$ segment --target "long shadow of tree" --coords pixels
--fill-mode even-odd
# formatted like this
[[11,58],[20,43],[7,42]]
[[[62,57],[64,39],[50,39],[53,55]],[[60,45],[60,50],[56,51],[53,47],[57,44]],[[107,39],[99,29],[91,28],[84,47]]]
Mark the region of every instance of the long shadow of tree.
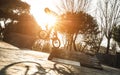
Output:
[[[33,63],[37,69],[37,71],[30,75],[47,75],[45,74],[50,75],[48,74],[52,75],[50,74],[55,73],[56,75],[60,74],[58,75],[74,75],[73,71],[68,67],[66,66],[68,65],[59,64],[55,63],[53,66],[53,68],[47,67],[43,67],[40,63],[31,61],[21,61],[23,62],[18,62],[12,63],[8,65],[7,65],[0,70],[0,75],[7,75],[7,71],[10,70],[8,69],[18,64],[27,63]],[[23,67],[27,70],[25,70],[23,75],[28,75],[29,70],[30,72],[31,67],[30,66],[32,65],[27,65],[23,64],[26,65]],[[16,68],[17,70],[17,67]]]

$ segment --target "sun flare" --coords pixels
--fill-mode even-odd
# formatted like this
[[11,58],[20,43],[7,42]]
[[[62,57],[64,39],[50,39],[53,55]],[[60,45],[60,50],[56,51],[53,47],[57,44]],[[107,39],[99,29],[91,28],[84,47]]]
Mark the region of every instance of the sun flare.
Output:
[[46,22],[49,28],[50,27],[51,27],[55,25],[56,21],[56,17],[52,15],[48,15],[44,18],[46,18]]
[[51,27],[55,25],[56,21],[56,16],[53,16],[55,15],[45,13],[44,9],[47,7],[49,7],[53,4],[50,3],[50,1],[46,1],[36,0],[37,1],[30,0],[26,0],[27,3],[30,4],[31,8],[30,9],[31,14],[32,14],[42,29],[45,29],[45,26],[48,25],[48,27]]
[[47,14],[44,12],[38,12],[40,13],[33,11],[35,10],[31,10],[31,12],[34,16],[39,25],[44,29],[47,24],[49,28],[50,27],[51,27],[55,25],[56,21],[56,17],[53,15]]

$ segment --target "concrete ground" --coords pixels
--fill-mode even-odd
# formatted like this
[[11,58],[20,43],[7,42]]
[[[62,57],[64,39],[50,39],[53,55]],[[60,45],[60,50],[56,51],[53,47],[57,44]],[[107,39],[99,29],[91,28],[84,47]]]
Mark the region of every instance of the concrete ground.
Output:
[[114,68],[108,66],[102,65],[103,69],[104,70],[95,69],[93,68],[89,68],[81,66],[74,66],[60,63],[54,62],[48,60],[49,55],[50,54],[41,52],[25,49],[20,49],[11,45],[1,41],[0,44],[0,75],[120,75],[120,69]]

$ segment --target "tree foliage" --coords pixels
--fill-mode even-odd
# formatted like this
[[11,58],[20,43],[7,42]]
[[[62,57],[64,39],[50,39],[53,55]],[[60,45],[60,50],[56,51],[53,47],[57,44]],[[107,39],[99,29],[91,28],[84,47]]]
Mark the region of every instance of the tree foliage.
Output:
[[[79,34],[81,34],[85,36],[83,37],[88,36],[87,38],[83,40],[86,40],[87,44],[89,42],[89,43],[91,42],[93,43],[94,40],[95,43],[95,40],[97,36],[98,32],[98,28],[96,20],[94,20],[94,18],[90,15],[81,11],[82,12],[76,13],[68,12],[64,14],[61,15],[61,20],[62,21],[58,22],[57,26],[57,30],[62,33],[65,33],[67,38],[68,38],[68,44],[71,48],[69,49],[71,50],[73,44],[73,46],[76,51],[76,47],[75,42],[78,35]],[[88,37],[89,37],[89,41],[88,39]],[[95,39],[93,40],[91,39]]]
[[56,6],[59,11],[60,15],[60,19],[57,24],[57,30],[59,30],[59,32],[65,33],[66,38],[66,42],[67,46],[71,47],[69,49],[69,50],[73,49],[74,50],[78,50],[76,49],[76,45],[75,43],[78,35],[81,34],[86,34],[86,35],[90,33],[93,33],[96,28],[97,31],[97,24],[96,22],[91,15],[88,14],[89,10],[90,12],[91,0],[64,0],[60,1],[60,4],[58,4],[56,2]]
[[29,11],[30,7],[27,3],[23,2],[20,0],[1,0],[0,5],[0,9],[6,12],[13,13],[13,12],[15,13],[22,12],[20,13],[27,11]]
[[31,37],[35,37],[37,35],[40,28],[36,21],[35,21],[34,17],[29,14],[21,14],[17,19],[18,22],[12,23],[13,22],[10,23],[6,26],[4,34],[15,33],[20,33],[26,35],[30,35]]
[[31,48],[32,45],[40,28],[39,26],[33,17],[30,13],[29,10],[30,10],[30,6],[26,3],[21,1],[22,0],[1,0],[0,5],[0,15],[1,21],[3,21],[5,26],[3,34],[4,37],[3,40],[16,46],[21,47]]
[[59,23],[58,21],[58,29],[60,32],[64,32],[70,34],[78,33],[83,34],[84,33],[85,34],[94,32],[94,27],[98,26],[97,25],[97,23],[92,16],[88,14],[81,11],[82,12],[76,13],[67,12],[66,14],[61,15],[62,19]]
[[120,25],[117,25],[119,26],[115,26],[113,29],[113,33],[112,31],[113,35],[114,36],[112,36],[115,41],[120,42]]
[[[0,15],[1,13],[0,18],[2,18],[2,21],[6,21],[8,20],[8,18],[12,21],[16,20],[16,18],[20,15],[24,13],[29,13],[30,6],[26,3],[21,1],[22,0],[1,0],[0,5]],[[7,22],[3,22],[5,23]],[[3,20],[3,19],[4,19],[5,20]]]

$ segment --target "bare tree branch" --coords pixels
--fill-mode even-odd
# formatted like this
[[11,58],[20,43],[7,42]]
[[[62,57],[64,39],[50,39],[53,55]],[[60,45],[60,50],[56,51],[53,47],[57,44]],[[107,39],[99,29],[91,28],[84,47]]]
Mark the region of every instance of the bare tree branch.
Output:
[[101,23],[103,27],[103,30],[105,35],[108,40],[108,42],[107,53],[108,53],[110,45],[110,40],[112,37],[112,33],[113,27],[119,23],[118,20],[118,19],[120,15],[120,0],[104,0],[100,1],[98,8],[99,7],[98,11],[99,10],[101,20],[100,18],[100,22],[104,22],[105,23]]

